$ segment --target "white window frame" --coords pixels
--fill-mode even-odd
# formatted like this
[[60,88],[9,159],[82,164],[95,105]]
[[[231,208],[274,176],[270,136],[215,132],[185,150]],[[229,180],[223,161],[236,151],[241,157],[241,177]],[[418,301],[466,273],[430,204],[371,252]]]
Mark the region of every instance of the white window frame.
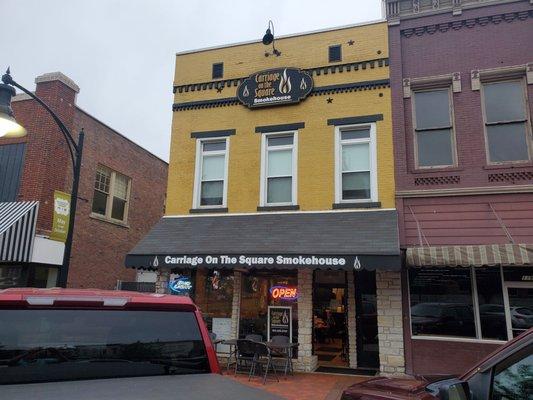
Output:
[[[334,179],[335,183],[335,203],[359,203],[378,202],[378,182],[377,163],[376,128],[376,123],[355,124],[335,126],[335,175]],[[357,143],[369,143],[370,177],[370,189],[371,195],[369,199],[348,199],[346,200],[342,199],[342,144],[355,144]],[[370,129],[370,138],[342,140],[340,135],[344,131],[352,130],[355,129]]]
[[[298,205],[297,192],[297,187],[298,143],[298,130],[288,131],[270,133],[263,133],[261,139],[261,163],[260,186],[260,207],[290,206]],[[291,202],[277,203],[268,203],[267,200],[268,168],[268,138],[278,137],[281,136],[293,136],[293,144],[291,145],[275,146],[275,149],[270,151],[288,150],[292,150],[292,191]]]
[[[91,216],[96,218],[110,222],[126,225],[128,222],[128,218],[130,203],[131,192],[132,182],[132,178],[120,172],[114,170],[110,168],[103,164],[98,164],[97,169],[101,167],[108,170],[110,172],[110,176],[109,193],[107,193],[106,210],[105,216],[96,212],[92,211],[93,203],[91,205]],[[116,219],[112,217],[113,203],[114,192],[116,183],[115,183],[117,174],[124,176],[127,180],[127,185],[126,196],[124,210],[124,219]],[[94,203],[94,190],[99,190],[94,187],[94,182],[93,184],[93,201]],[[96,179],[96,171],[94,177],[93,183]]]
[[[202,209],[223,208],[227,207],[228,170],[229,162],[229,152],[230,142],[229,137],[217,137],[215,138],[205,138],[196,140],[195,176],[194,179],[193,203],[192,209]],[[202,179],[201,181],[203,160],[203,152],[202,148],[204,143],[215,142],[220,142],[225,140],[225,150],[211,151],[208,153],[211,155],[224,155],[225,157],[224,167],[223,198],[222,205],[201,205],[201,187]]]

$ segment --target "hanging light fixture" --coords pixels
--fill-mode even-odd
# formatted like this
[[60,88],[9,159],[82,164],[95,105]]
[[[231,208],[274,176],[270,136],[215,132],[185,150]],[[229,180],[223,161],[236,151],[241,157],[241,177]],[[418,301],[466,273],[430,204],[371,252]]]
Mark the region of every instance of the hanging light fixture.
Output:
[[16,93],[15,89],[11,86],[6,84],[0,83],[0,137],[13,138],[26,136],[26,129],[17,122],[14,117],[13,111],[11,107],[11,99]]
[[264,45],[268,45],[272,44],[272,53],[266,52],[265,53],[265,57],[267,57],[271,54],[275,55],[279,57],[281,54],[281,52],[275,48],[274,26],[272,21],[270,19],[268,25],[268,26],[264,36],[263,37],[262,42]]

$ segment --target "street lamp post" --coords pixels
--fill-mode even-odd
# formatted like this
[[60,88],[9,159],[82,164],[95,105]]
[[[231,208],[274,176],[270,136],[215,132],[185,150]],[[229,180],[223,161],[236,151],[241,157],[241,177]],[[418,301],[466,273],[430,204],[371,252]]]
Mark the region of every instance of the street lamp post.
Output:
[[9,67],[6,72],[2,77],[3,84],[0,84],[0,137],[20,137],[26,134],[25,129],[16,122],[11,107],[11,99],[15,92],[14,87],[18,88],[40,104],[44,108],[45,108],[55,121],[66,141],[73,167],[73,183],[71,193],[71,200],[69,216],[69,223],[65,245],[62,265],[59,271],[58,284],[61,287],[66,287],[70,262],[76,211],[81,167],[82,155],[84,139],[84,133],[83,128],[79,134],[77,143],[68,129],[58,116],[55,114],[45,102],[33,93],[23,87],[11,78]]

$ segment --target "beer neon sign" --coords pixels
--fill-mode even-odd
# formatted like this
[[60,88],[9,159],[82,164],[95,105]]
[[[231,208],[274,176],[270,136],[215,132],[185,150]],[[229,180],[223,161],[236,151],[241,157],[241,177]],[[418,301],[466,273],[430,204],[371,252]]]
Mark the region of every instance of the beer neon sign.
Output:
[[281,300],[292,301],[297,299],[298,297],[298,291],[296,287],[282,286],[272,286],[269,291],[273,299],[277,300]]

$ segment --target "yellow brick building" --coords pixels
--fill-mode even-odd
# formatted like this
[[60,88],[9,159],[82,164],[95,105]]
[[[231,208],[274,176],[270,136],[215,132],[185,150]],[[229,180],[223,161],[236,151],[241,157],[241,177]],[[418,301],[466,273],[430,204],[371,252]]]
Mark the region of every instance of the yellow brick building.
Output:
[[[400,256],[394,194],[393,153],[387,31],[385,21],[277,38],[273,47],[259,41],[180,53],[176,57],[172,134],[166,215],[125,259],[128,267],[157,270],[157,291],[190,295],[201,309],[211,332],[221,339],[248,338],[267,342],[275,338],[290,343],[295,370],[312,371],[318,368],[342,367],[379,369],[384,372],[404,372],[401,309]],[[222,345],[221,356],[227,356]]]
[[[282,53],[280,57],[263,55],[270,49],[261,43],[241,44],[220,48],[182,53],[176,55],[175,90],[171,148],[166,213],[170,215],[188,214],[190,209],[194,209],[193,199],[195,175],[196,139],[191,137],[191,132],[235,130],[235,134],[229,137],[229,150],[227,190],[227,207],[230,213],[255,212],[260,205],[261,147],[261,135],[254,132],[257,126],[282,125],[304,122],[306,127],[298,129],[298,136],[296,189],[299,209],[303,211],[331,210],[335,200],[335,126],[327,124],[329,119],[382,115],[382,120],[376,121],[377,185],[378,200],[383,208],[394,208],[394,184],[390,89],[387,82],[389,77],[387,31],[386,22],[370,24],[288,37],[276,40],[276,46]],[[295,105],[249,109],[235,99],[238,84],[246,77],[258,71],[285,67],[296,67],[309,72],[314,82],[314,89],[309,97]],[[330,62],[328,58],[330,46],[341,45],[341,61]],[[212,80],[212,65],[223,62],[223,78]]]

